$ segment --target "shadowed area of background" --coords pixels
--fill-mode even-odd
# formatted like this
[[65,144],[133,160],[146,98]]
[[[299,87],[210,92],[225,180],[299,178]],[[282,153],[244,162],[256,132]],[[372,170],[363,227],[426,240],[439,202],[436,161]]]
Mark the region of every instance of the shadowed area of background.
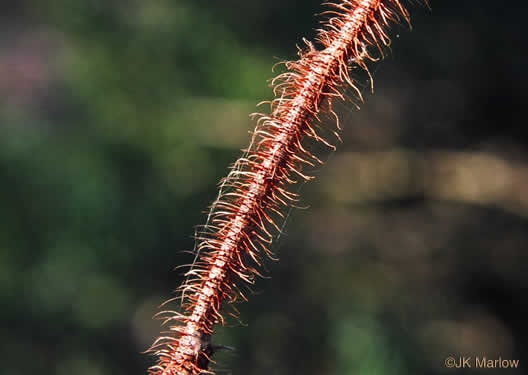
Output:
[[[209,0],[118,1],[24,0],[0,5],[0,337],[1,374],[143,375],[154,359],[142,354],[159,332],[161,323],[150,318],[183,278],[173,267],[191,262],[193,257],[180,251],[192,249],[194,226],[205,222],[204,210],[216,195],[216,184],[248,142],[256,103],[272,96],[266,80],[272,77],[271,67],[279,61],[293,58],[303,36],[312,38],[318,25],[314,14],[322,10],[318,1]],[[366,102],[358,113],[350,103],[338,104],[344,141],[317,173],[317,180],[302,187],[302,204],[310,209],[293,211],[275,249],[280,262],[265,262],[270,278],[257,281],[249,302],[238,306],[244,326],[233,320],[230,327],[220,329],[213,342],[235,348],[216,355],[218,374],[415,374],[474,373],[474,369],[445,369],[444,360],[450,355],[522,360],[520,370],[484,370],[488,373],[527,374],[528,208],[528,139],[525,127],[527,92],[525,9],[522,2],[431,0],[433,10],[412,7],[413,32],[402,26],[392,28],[393,45],[384,62],[372,66],[375,94],[364,81]]]

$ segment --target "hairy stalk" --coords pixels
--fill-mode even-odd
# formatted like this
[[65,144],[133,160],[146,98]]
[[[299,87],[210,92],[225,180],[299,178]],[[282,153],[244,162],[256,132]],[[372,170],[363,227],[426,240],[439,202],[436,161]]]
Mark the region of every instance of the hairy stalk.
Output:
[[238,288],[245,283],[252,283],[260,265],[261,253],[271,256],[270,249],[274,233],[280,232],[279,225],[288,206],[293,206],[299,197],[287,189],[293,184],[313,178],[302,173],[303,164],[314,165],[322,162],[308,151],[307,142],[317,141],[334,148],[329,142],[316,132],[321,113],[329,113],[337,117],[332,109],[332,102],[336,97],[343,99],[342,87],[351,86],[361,102],[360,90],[350,76],[350,68],[358,66],[366,70],[366,62],[376,60],[371,54],[373,49],[379,51],[390,42],[384,29],[391,21],[408,20],[408,13],[398,0],[350,0],[327,4],[329,18],[319,32],[317,39],[322,48],[317,50],[312,43],[306,41],[306,49],[299,51],[299,61],[285,63],[288,70],[272,81],[276,98],[270,102],[270,115],[259,115],[251,144],[223,181],[218,199],[212,205],[207,225],[197,237],[197,259],[187,274],[187,280],[179,289],[179,296],[182,300],[182,312],[166,311],[162,313],[169,325],[169,332],[156,340],[150,350],[158,356],[158,363],[149,370],[156,375],[194,375],[210,372],[208,366],[215,347],[210,343],[214,325],[225,322],[221,312],[223,304],[246,298]]

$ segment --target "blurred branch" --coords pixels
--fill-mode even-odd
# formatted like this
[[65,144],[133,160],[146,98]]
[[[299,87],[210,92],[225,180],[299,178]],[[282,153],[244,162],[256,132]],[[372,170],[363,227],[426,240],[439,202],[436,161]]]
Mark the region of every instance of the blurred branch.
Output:
[[[330,172],[333,176],[323,179],[327,182],[322,189],[335,200],[342,203],[395,199],[421,194],[430,199],[449,200],[472,204],[496,207],[519,216],[528,217],[528,165],[517,161],[507,160],[491,153],[476,152],[433,151],[425,153],[396,149],[387,151],[373,152],[351,152],[337,156],[331,163]],[[342,171],[349,171],[345,175]]]

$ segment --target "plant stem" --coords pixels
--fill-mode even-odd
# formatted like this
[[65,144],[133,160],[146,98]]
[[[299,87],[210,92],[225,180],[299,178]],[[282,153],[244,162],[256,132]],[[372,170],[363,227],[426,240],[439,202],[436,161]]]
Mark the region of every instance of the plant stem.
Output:
[[259,115],[251,144],[223,182],[220,195],[211,208],[210,219],[201,234],[197,236],[199,257],[187,274],[188,279],[179,289],[182,300],[183,312],[166,312],[170,333],[157,339],[150,350],[158,356],[158,364],[150,369],[155,375],[194,375],[209,372],[208,365],[215,348],[211,343],[214,324],[223,323],[222,305],[245,297],[238,288],[244,283],[252,283],[260,265],[259,257],[264,253],[269,255],[274,233],[280,232],[279,225],[286,209],[297,201],[298,195],[288,190],[292,184],[313,178],[302,173],[303,164],[313,165],[321,161],[309,152],[305,143],[317,141],[334,148],[331,144],[316,132],[321,113],[329,113],[337,117],[332,109],[332,100],[343,97],[343,87],[351,85],[359,100],[363,100],[359,89],[349,74],[352,65],[366,69],[366,62],[376,60],[371,54],[373,49],[381,51],[390,41],[384,29],[390,22],[408,18],[408,13],[397,0],[351,0],[328,4],[330,17],[316,38],[323,49],[317,50],[312,43],[306,42],[307,49],[299,52],[299,61],[285,63],[288,70],[272,81],[276,98],[270,102],[270,115]]

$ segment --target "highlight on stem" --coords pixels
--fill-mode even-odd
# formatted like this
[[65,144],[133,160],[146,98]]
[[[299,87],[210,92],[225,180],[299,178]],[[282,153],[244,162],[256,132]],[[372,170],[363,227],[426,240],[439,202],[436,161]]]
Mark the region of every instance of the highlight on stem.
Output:
[[339,121],[332,107],[334,99],[345,99],[344,90],[351,88],[356,97],[355,106],[362,101],[360,87],[351,76],[351,69],[358,67],[368,72],[366,63],[377,61],[390,41],[386,29],[392,23],[409,22],[409,13],[398,0],[345,0],[325,4],[327,9],[322,15],[326,17],[314,43],[305,40],[305,47],[299,50],[299,60],[285,63],[287,71],[272,80],[275,98],[269,102],[269,113],[256,115],[256,126],[249,146],[231,168],[229,174],[221,181],[219,195],[211,206],[206,225],[196,237],[196,260],[186,274],[187,279],[178,289],[176,298],[181,300],[181,311],[164,311],[160,313],[169,329],[157,339],[149,350],[157,357],[157,364],[149,370],[154,375],[193,375],[210,373],[209,364],[216,348],[210,340],[216,324],[224,324],[224,308],[239,299],[247,300],[240,287],[251,282],[259,275],[262,254],[272,257],[271,246],[274,236],[279,233],[286,211],[298,201],[298,195],[292,191],[294,185],[314,178],[303,172],[303,167],[322,164],[321,160],[310,152],[311,145],[318,142],[334,149],[334,145],[321,134],[321,117],[325,114],[335,117],[336,126],[339,131]]

